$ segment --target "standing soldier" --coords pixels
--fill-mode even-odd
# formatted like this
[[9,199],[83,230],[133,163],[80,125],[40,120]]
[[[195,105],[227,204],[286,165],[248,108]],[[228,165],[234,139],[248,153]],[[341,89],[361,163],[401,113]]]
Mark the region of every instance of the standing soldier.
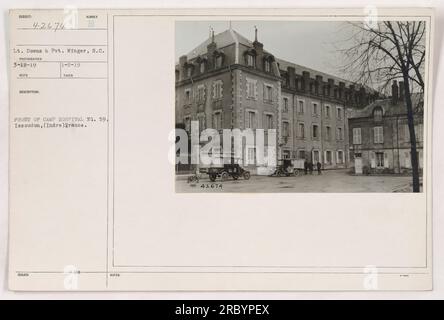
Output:
[[322,166],[320,162],[318,161],[316,165],[317,167],[318,175],[321,175],[321,170]]

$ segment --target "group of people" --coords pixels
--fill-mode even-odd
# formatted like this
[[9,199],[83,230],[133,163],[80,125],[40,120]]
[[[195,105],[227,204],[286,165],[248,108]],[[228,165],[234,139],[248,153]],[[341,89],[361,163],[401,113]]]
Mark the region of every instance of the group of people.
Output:
[[[314,169],[314,165],[313,162],[305,160],[304,163],[304,172],[305,176],[308,172],[311,174],[313,174]],[[319,176],[322,172],[322,165],[318,160],[316,164],[316,168]]]

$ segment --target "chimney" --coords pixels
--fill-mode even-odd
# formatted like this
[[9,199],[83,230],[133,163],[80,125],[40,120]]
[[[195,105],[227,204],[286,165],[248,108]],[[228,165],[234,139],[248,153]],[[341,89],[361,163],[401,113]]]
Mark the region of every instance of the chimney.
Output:
[[392,104],[394,104],[394,105],[398,103],[398,94],[399,90],[398,89],[398,85],[396,80],[394,80],[392,84]]
[[288,79],[289,83],[288,84],[290,88],[294,89],[296,88],[295,69],[294,67],[288,67],[287,70],[288,75]]
[[302,80],[301,76],[296,75],[295,78],[295,89],[298,90],[302,90]]
[[399,99],[400,101],[404,101],[405,92],[404,87],[404,82],[400,81],[399,84]]
[[345,100],[345,83],[343,82],[339,82],[339,99],[341,100]]
[[180,80],[184,79],[186,76],[185,63],[186,65],[187,60],[187,56],[185,55],[183,55],[179,57],[179,62]]
[[367,105],[368,103],[366,92],[364,87],[362,86],[361,86],[359,91],[360,99],[360,103],[361,103],[363,107]]
[[263,44],[258,41],[257,38],[257,34],[258,30],[255,25],[255,41],[253,42],[253,46],[256,51],[256,66],[259,70],[263,70],[264,55],[263,52]]
[[328,90],[329,96],[334,98],[334,79],[330,78],[328,78]]
[[217,48],[217,46],[214,40],[214,30],[212,30],[211,33],[211,41],[207,46],[207,51],[208,55],[207,60],[208,58],[208,64],[209,68],[214,68],[214,54]]
[[307,71],[303,71],[302,74],[302,84],[301,89],[306,92],[309,92],[310,86],[310,73]]
[[316,87],[316,92],[314,93],[318,94],[322,94],[322,87],[323,81],[323,77],[319,75],[316,75],[316,84],[314,85],[316,85],[315,89]]
[[350,104],[354,105],[356,101],[355,98],[355,87],[352,83],[351,85],[349,85],[350,100]]

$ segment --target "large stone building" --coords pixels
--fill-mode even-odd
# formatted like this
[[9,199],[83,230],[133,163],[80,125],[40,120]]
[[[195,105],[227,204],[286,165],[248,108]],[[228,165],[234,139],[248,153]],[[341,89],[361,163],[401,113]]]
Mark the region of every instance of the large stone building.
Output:
[[[391,98],[377,100],[362,109],[352,111],[349,116],[349,135],[351,150],[352,166],[363,168],[363,171],[374,172],[400,173],[411,170],[411,147],[404,93],[402,81],[399,85],[395,80],[392,86],[392,94]],[[416,140],[417,156],[420,168],[423,167],[423,94],[412,94],[412,101],[414,108],[414,121]]]
[[[176,69],[176,124],[190,130],[191,121],[199,121],[199,129],[212,128],[219,130],[236,128],[243,129],[277,129],[277,158],[306,159],[315,163],[320,160],[325,169],[347,167],[349,162],[348,117],[351,108],[361,108],[375,100],[379,96],[373,91],[330,75],[279,59],[264,49],[264,45],[256,37],[253,43],[231,28],[217,35],[212,34],[209,38],[189,53],[180,57]],[[255,147],[246,145],[244,151],[244,164],[255,170]]]

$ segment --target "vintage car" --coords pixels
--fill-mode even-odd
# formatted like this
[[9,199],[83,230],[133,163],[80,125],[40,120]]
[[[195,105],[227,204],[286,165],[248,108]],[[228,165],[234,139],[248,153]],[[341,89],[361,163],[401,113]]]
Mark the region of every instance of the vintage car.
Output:
[[296,176],[300,174],[304,167],[304,160],[288,159],[281,159],[283,160],[278,160],[278,166],[277,164],[275,171],[269,176],[275,176],[280,177],[285,176],[287,177],[292,176]]
[[220,167],[216,167],[202,168],[200,172],[208,174],[211,181],[213,182],[219,177],[224,181],[231,177],[236,180],[242,177],[246,180],[250,179],[251,175],[249,171],[244,169],[239,164],[233,163],[235,164],[225,164]]

